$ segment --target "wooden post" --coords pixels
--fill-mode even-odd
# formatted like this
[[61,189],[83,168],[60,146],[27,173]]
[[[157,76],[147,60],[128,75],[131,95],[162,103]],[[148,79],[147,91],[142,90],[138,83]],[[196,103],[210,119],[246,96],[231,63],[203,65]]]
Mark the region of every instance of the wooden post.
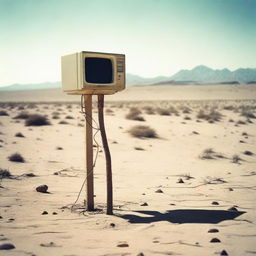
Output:
[[93,173],[93,147],[92,116],[92,95],[84,95],[84,99],[85,115],[86,120],[85,121],[85,151],[86,165],[87,185],[86,207],[88,211],[93,211],[94,209],[94,194]]
[[111,157],[105,130],[104,119],[104,95],[98,95],[98,110],[99,124],[102,140],[102,142],[105,154],[106,160],[106,169],[107,193],[107,214],[109,215],[113,215],[113,197],[112,178],[112,174]]

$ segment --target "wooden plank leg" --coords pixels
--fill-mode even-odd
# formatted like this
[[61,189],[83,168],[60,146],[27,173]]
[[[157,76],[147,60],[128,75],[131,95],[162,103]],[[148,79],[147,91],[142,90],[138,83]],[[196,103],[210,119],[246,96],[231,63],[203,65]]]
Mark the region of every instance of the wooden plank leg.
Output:
[[85,150],[86,166],[87,184],[86,188],[87,192],[86,199],[86,207],[88,211],[93,211],[94,209],[94,191],[93,170],[93,143],[92,112],[92,95],[84,95],[84,104],[86,116],[84,117],[86,118],[85,123]]
[[98,108],[99,120],[99,124],[102,140],[102,142],[105,154],[106,160],[106,166],[107,186],[107,214],[109,215],[113,215],[113,197],[112,178],[112,173],[111,156],[106,135],[104,121],[104,95],[98,95]]

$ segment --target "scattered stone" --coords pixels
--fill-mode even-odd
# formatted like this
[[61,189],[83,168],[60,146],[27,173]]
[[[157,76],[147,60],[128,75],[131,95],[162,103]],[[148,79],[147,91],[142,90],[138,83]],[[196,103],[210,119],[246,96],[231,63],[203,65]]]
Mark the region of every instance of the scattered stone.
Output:
[[110,227],[114,228],[116,226],[115,223],[110,223]]
[[218,229],[212,228],[213,229],[209,229],[208,232],[209,233],[218,233],[220,231]]
[[195,131],[194,131],[191,133],[198,135],[199,133]]
[[35,177],[37,176],[33,173],[26,173],[24,174],[23,175],[23,176],[28,177]]
[[124,242],[119,242],[117,246],[118,247],[129,247],[129,244],[127,242],[123,241]]
[[148,203],[147,202],[143,202],[145,203],[140,204],[140,206],[148,206]]
[[227,256],[229,254],[225,251],[227,250],[222,250],[220,254],[222,256]]
[[9,243],[5,243],[0,245],[0,250],[8,250],[15,249],[15,246],[13,244]]
[[234,207],[229,208],[228,211],[238,211],[236,207],[232,206]]
[[233,188],[229,188],[229,191],[233,191]]
[[177,204],[173,203],[168,204],[174,206]]
[[245,143],[245,141],[241,140],[240,139],[239,143]]
[[253,154],[253,152],[247,150],[243,152],[245,153],[243,154],[250,156],[254,155]]
[[45,247],[59,247],[53,242],[49,242],[51,243],[41,243],[40,246]]
[[217,238],[212,238],[210,242],[213,243],[220,243],[221,241]]
[[144,193],[142,193],[142,195],[147,195]]
[[212,205],[218,205],[220,204],[216,201],[214,201],[213,200]]
[[36,190],[38,192],[43,193],[47,193],[48,187],[47,185],[41,185],[37,187]]
[[63,148],[58,146],[57,148],[56,146],[56,150],[63,150]]
[[177,182],[178,183],[184,183],[183,179],[181,178],[179,178]]
[[0,216],[0,220],[1,219],[4,217]]
[[145,255],[141,252],[142,253],[137,254],[137,256],[143,256]]
[[164,192],[160,189],[159,189],[154,192],[156,193],[162,193]]
[[59,214],[56,212],[51,213],[54,215],[55,215]]
[[42,214],[43,215],[47,215],[49,213],[47,211],[43,211]]
[[9,217],[8,222],[12,222],[16,219],[13,218],[10,218]]

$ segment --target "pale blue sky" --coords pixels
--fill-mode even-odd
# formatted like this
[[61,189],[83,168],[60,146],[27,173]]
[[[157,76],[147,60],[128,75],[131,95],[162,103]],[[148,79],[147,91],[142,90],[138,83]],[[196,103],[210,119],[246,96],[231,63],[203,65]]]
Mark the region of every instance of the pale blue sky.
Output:
[[0,0],[0,86],[16,83],[28,83],[60,80],[60,56],[84,50],[106,52],[125,53],[127,60],[127,72],[148,77],[160,75],[171,75],[182,69],[190,69],[197,65],[203,64],[213,68],[228,68],[232,70],[242,67],[256,67],[256,0],[117,0]]

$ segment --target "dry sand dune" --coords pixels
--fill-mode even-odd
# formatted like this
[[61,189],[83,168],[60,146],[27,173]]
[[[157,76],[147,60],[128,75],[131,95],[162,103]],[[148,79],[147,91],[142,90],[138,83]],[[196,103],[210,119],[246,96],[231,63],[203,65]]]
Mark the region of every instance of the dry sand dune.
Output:
[[[7,243],[14,245],[14,250],[0,250],[0,255],[80,255],[205,255],[256,255],[256,209],[255,205],[256,193],[256,107],[255,86],[197,87],[167,87],[162,86],[129,88],[125,92],[107,97],[112,101],[106,104],[106,126],[113,164],[114,200],[114,216],[105,215],[106,190],[105,177],[105,159],[101,147],[95,169],[95,201],[98,211],[89,214],[76,207],[71,212],[70,207],[75,201],[85,177],[84,164],[84,118],[80,112],[79,103],[0,103],[1,132],[0,137],[0,156],[2,177],[0,191],[0,246]],[[1,101],[28,101],[41,102],[49,97],[38,92],[0,93]],[[25,126],[26,119],[15,118],[24,111],[30,114],[46,115],[51,124],[42,126]],[[156,132],[156,138],[133,137],[130,129],[137,125],[148,126]],[[57,102],[66,99],[77,100],[78,96],[64,96],[53,90]],[[10,156],[17,152],[24,158],[25,162],[14,162],[9,160]],[[47,184],[49,193],[37,193],[36,186]],[[85,194],[84,189],[77,204],[83,205]],[[143,136],[151,135],[143,127]],[[96,109],[93,117],[97,120]],[[97,136],[97,142],[102,140]]]
[[[163,100],[222,100],[234,100],[238,99],[242,100],[247,99],[256,99],[256,85],[252,84],[248,85],[244,84],[236,85],[229,85],[217,84],[215,85],[174,85],[144,86],[132,86],[128,87],[121,93],[107,96],[106,100],[111,101],[132,101]],[[0,92],[0,102],[12,101],[27,102],[45,102],[49,101],[53,102],[58,101],[79,101],[79,96],[67,95],[60,89],[51,89],[49,90],[37,90],[13,92]]]

